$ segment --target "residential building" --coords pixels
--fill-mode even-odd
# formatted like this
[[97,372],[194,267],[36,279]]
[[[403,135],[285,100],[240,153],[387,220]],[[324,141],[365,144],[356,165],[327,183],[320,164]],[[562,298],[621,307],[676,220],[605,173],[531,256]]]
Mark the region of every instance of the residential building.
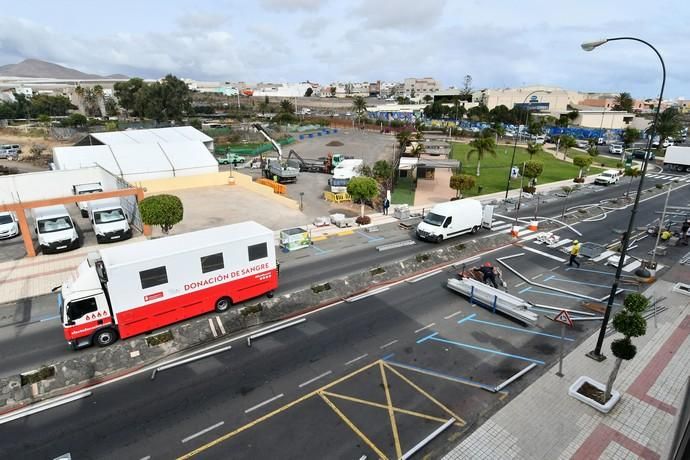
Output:
[[611,111],[603,109],[597,110],[580,110],[577,117],[573,122],[574,125],[590,128],[617,129],[624,129],[630,125],[636,117],[634,114],[623,111]]
[[423,78],[405,78],[403,85],[403,95],[411,99],[421,99],[427,95],[433,96],[441,90],[441,83],[430,77],[425,77]]

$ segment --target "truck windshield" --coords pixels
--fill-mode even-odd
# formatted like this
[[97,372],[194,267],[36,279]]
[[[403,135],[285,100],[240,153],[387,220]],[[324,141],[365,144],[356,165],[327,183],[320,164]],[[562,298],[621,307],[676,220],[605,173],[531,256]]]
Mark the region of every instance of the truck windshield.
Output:
[[80,190],[78,191],[78,195],[80,195],[97,192],[102,192],[102,190],[100,189],[87,189],[85,190]]
[[66,216],[61,216],[63,217],[59,217],[48,219],[39,220],[37,223],[39,233],[48,233],[71,229],[73,226],[70,218]]
[[57,296],[57,302],[59,315],[61,319],[61,321],[64,321],[63,313],[64,309],[64,303],[63,298],[61,293],[59,292]]
[[8,224],[13,222],[13,218],[9,215],[5,214],[6,215],[0,215],[0,224]]
[[347,186],[350,180],[349,178],[332,178],[331,181],[331,186],[340,187]]
[[102,211],[98,211],[94,213],[94,220],[96,224],[102,224],[120,221],[125,219],[123,211],[119,208],[108,210]]
[[430,225],[437,226],[441,226],[446,218],[447,217],[443,216],[430,212],[430,213],[426,215],[423,221],[428,224]]

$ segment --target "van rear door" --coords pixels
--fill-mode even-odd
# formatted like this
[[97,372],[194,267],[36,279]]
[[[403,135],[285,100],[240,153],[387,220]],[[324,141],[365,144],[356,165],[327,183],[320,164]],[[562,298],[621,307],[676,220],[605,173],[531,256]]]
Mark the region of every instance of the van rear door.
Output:
[[482,222],[482,227],[491,230],[492,226],[493,218],[494,206],[492,205],[487,205],[483,207]]

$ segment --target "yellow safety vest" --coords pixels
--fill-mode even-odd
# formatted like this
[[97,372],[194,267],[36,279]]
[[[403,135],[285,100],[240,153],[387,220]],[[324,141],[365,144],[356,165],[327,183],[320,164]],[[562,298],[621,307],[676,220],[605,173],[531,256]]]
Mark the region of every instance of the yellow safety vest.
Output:
[[580,243],[573,245],[571,249],[571,255],[578,255],[579,253],[580,247]]

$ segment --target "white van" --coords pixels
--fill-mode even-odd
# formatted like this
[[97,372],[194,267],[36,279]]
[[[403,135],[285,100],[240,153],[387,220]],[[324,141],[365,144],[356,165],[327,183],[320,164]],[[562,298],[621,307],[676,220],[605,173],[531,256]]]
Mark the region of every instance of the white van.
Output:
[[490,228],[493,211],[493,206],[488,206],[484,209],[479,201],[472,199],[464,199],[455,201],[446,202],[435,205],[418,225],[416,231],[417,237],[423,240],[438,242],[467,233],[474,233],[484,226]]
[[13,212],[0,212],[0,239],[4,239],[11,238],[17,236],[20,232],[18,223],[16,217]]
[[[102,186],[100,182],[92,183],[78,184],[73,186],[73,195],[82,195],[90,193],[101,192],[103,191]],[[88,209],[87,202],[77,202],[77,206],[79,207],[82,217],[88,217]]]
[[66,251],[80,247],[81,243],[74,224],[67,210],[64,205],[55,205],[46,207],[32,209],[32,214],[39,245],[43,253]]
[[107,198],[88,202],[88,214],[98,243],[117,241],[131,238],[132,234],[127,215],[121,205],[120,199],[116,198]]

